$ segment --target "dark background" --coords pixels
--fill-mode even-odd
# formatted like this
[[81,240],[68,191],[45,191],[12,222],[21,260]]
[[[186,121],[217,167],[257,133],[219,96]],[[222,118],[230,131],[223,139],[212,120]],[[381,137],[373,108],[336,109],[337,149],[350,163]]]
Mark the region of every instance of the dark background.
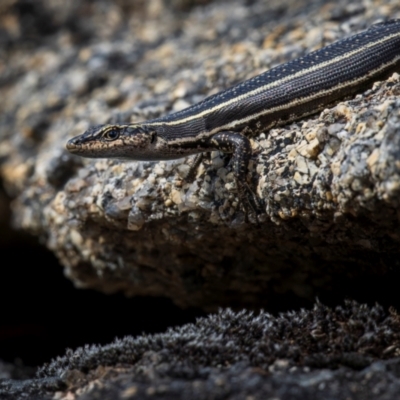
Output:
[[64,277],[62,267],[52,253],[31,236],[11,229],[7,215],[10,215],[9,202],[4,190],[0,187],[1,209],[3,218],[0,222],[0,252],[2,256],[0,271],[0,301],[1,307],[0,330],[0,360],[11,363],[22,363],[29,366],[38,366],[64,353],[66,348],[74,348],[88,344],[107,344],[117,337],[147,333],[164,332],[169,326],[176,326],[195,321],[196,317],[205,314],[200,310],[191,309],[183,310],[174,305],[168,298],[136,298],[128,299],[120,294],[105,295],[92,290],[76,289],[70,281]]

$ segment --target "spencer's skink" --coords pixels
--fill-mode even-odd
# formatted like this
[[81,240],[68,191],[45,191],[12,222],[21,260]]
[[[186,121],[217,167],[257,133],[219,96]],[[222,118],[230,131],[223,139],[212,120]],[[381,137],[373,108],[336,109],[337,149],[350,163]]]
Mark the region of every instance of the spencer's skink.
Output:
[[115,158],[133,160],[168,160],[215,150],[232,154],[232,167],[235,175],[239,198],[245,209],[257,212],[260,204],[246,178],[251,152],[251,145],[248,137],[266,131],[272,127],[285,124],[319,111],[343,98],[363,90],[376,80],[385,78],[400,67],[400,20],[390,20],[372,26],[368,29],[353,36],[343,39],[309,54],[278,66],[221,92],[211,96],[196,104],[178,112],[144,122],[120,125],[99,125],[91,127],[83,134],[69,140],[66,147],[70,152],[84,157],[105,158]]

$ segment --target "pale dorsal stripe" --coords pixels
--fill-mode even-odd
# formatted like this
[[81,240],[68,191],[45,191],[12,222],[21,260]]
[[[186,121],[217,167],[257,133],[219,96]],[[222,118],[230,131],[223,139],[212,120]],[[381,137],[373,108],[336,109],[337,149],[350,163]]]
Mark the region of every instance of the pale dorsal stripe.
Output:
[[[241,101],[292,80],[319,70],[348,58],[350,58],[359,53],[363,52],[367,49],[391,40],[396,37],[400,37],[400,32],[399,32],[367,44],[355,50],[346,53],[342,55],[300,71],[294,74],[278,80],[241,95],[196,114],[185,117],[176,121],[162,122],[164,121],[156,122],[151,122],[146,125],[151,126],[158,126],[163,125],[172,126],[182,124],[207,115],[230,105]],[[264,115],[264,111],[256,115],[252,115],[240,121],[251,120],[260,115]],[[285,108],[288,107],[288,103],[281,107]],[[385,65],[393,64],[393,60],[392,62]],[[316,94],[321,95],[322,91]],[[233,122],[237,124],[238,120]],[[360,79],[361,82],[365,77]],[[330,92],[333,89],[329,89]]]

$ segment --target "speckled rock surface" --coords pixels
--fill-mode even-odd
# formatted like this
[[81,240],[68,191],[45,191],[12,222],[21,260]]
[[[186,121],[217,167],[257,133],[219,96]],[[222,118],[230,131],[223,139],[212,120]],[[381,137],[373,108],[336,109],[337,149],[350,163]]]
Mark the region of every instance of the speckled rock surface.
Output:
[[68,352],[40,370],[36,379],[23,382],[11,380],[0,382],[0,395],[6,400],[25,398],[48,398],[68,400],[117,399],[288,399],[397,399],[400,388],[400,323],[399,316],[393,310],[387,311],[379,306],[370,307],[353,302],[331,309],[317,303],[312,310],[285,313],[276,317],[264,312],[254,314],[246,311],[236,313],[230,310],[222,310],[218,313],[179,328],[171,329],[162,334],[123,338],[105,346],[89,346]]
[[[194,182],[183,182],[190,159],[162,162],[123,163],[109,160],[84,160],[66,153],[64,146],[67,139],[84,131],[89,125],[114,121],[138,121],[178,110],[228,86],[302,54],[359,31],[384,18],[400,18],[400,5],[395,1],[365,1],[361,3],[313,1],[246,2],[237,0],[226,5],[223,1],[187,9],[165,8],[160,0],[125,7],[122,2],[70,2],[68,7],[58,2],[33,6],[32,14],[47,20],[48,25],[22,23],[6,6],[2,19],[5,36],[0,67],[1,101],[0,173],[8,192],[14,196],[14,225],[37,234],[60,259],[67,275],[78,287],[94,288],[107,293],[121,291],[127,295],[163,295],[182,306],[197,306],[211,311],[221,305],[259,307],[273,304],[286,297],[310,300],[321,293],[332,293],[365,277],[382,276],[398,269],[400,233],[399,225],[400,163],[400,80],[397,74],[367,91],[316,116],[253,138],[254,156],[249,176],[266,205],[260,225],[245,222],[237,203],[231,168],[217,152],[201,166]],[[17,41],[25,33],[26,42]]]

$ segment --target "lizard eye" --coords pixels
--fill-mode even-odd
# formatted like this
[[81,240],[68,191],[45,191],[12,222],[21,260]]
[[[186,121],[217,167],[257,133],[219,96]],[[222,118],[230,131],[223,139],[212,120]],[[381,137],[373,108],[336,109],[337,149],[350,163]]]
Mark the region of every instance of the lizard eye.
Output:
[[111,141],[116,140],[119,136],[120,134],[118,130],[116,129],[112,129],[105,131],[102,137],[106,140]]

